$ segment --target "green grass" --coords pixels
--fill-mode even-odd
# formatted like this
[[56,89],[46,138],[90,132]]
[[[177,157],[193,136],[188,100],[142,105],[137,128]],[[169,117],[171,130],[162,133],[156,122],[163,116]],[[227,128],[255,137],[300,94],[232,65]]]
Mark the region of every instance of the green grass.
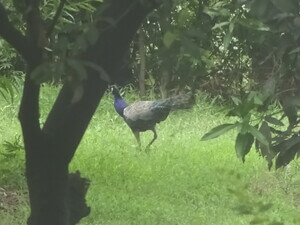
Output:
[[[297,161],[287,169],[269,172],[265,161],[258,156],[254,149],[246,159],[245,165],[237,159],[234,150],[234,131],[220,138],[205,142],[200,141],[202,135],[213,127],[227,120],[222,113],[218,112],[218,107],[210,105],[208,99],[203,96],[198,96],[198,103],[192,110],[175,112],[169,116],[167,120],[157,126],[158,138],[151,148],[150,153],[140,152],[137,148],[137,144],[133,135],[125,123],[113,110],[112,97],[108,95],[101,102],[70,166],[71,171],[80,170],[83,176],[91,179],[91,185],[86,199],[92,209],[91,214],[81,221],[81,225],[179,225],[239,225],[248,224],[255,217],[261,216],[276,221],[281,221],[285,224],[300,224],[299,220],[293,221],[299,210],[300,200],[299,171]],[[0,154],[0,161],[6,162],[0,165],[0,187],[17,193],[17,203],[2,210],[0,206],[0,224],[24,224],[29,211],[23,169],[23,155],[21,151],[9,160]],[[21,134],[17,118],[18,101],[13,105],[9,105],[0,98],[0,129],[1,133],[0,142],[8,141],[13,142],[16,136]],[[41,122],[43,122],[56,94],[57,89],[46,86],[43,91],[41,98]],[[256,216],[239,214],[237,208],[241,211],[243,207],[238,205],[243,203],[248,207],[256,208],[259,202],[274,204],[269,210]],[[141,137],[144,146],[152,139],[152,132],[145,132]],[[125,98],[131,101],[138,99],[134,94],[128,93]],[[0,146],[0,150],[5,151],[4,146]],[[227,190],[233,188],[233,193]]]

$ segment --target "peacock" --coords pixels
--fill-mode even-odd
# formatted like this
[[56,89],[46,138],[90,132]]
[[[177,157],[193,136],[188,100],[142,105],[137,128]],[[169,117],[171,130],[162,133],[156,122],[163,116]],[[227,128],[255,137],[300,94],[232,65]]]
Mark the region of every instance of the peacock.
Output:
[[194,99],[193,94],[182,94],[178,95],[168,98],[155,101],[139,101],[128,105],[121,96],[118,89],[116,87],[112,87],[112,93],[114,96],[114,107],[116,111],[124,120],[132,131],[137,141],[140,148],[141,148],[140,133],[148,130],[152,131],[154,135],[153,138],[147,146],[146,149],[148,149],[158,137],[155,127],[157,123],[164,121],[168,116],[171,111],[176,110],[183,109],[187,109],[191,108],[194,103]]

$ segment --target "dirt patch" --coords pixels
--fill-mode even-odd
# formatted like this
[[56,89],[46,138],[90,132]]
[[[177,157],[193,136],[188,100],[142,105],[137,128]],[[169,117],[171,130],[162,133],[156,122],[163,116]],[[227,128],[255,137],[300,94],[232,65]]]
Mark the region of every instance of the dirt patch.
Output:
[[270,172],[266,172],[268,173],[265,173],[255,179],[252,180],[250,186],[250,190],[255,193],[259,195],[266,195],[270,193],[274,188],[274,186],[278,186],[278,182],[275,176]]
[[26,195],[26,193],[20,191],[8,190],[0,187],[0,211],[12,211],[16,210],[19,205],[25,203],[23,202],[28,202]]

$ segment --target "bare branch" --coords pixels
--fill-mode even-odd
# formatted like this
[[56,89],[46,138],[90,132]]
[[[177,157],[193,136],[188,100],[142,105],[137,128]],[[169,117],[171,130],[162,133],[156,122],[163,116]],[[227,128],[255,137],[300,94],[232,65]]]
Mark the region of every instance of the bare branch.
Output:
[[24,35],[12,25],[8,18],[6,10],[2,4],[0,2],[0,36],[2,36],[4,40],[5,40],[14,48],[18,51],[27,62],[31,61],[31,56],[33,49],[30,44],[29,42]]
[[55,16],[54,16],[51,24],[47,32],[46,37],[48,37],[48,39],[51,35],[58,20],[60,16],[64,6],[66,2],[66,0],[61,0],[56,12]]

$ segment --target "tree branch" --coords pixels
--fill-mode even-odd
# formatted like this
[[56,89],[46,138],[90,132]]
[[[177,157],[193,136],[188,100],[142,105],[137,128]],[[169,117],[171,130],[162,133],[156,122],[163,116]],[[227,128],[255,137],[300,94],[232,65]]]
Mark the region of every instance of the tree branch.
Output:
[[46,29],[45,29],[43,21],[40,14],[39,6],[40,0],[26,0],[26,11],[25,15],[27,24],[27,34],[30,42],[37,48],[42,48],[46,46],[47,46],[48,42],[46,35]]
[[58,20],[60,16],[66,1],[67,0],[61,0],[56,12],[55,16],[53,18],[52,23],[51,23],[47,32],[46,36],[48,39],[51,35]]
[[0,34],[3,38],[5,40],[14,48],[18,51],[17,52],[21,54],[25,61],[30,62],[32,57],[31,56],[31,55],[34,50],[34,49],[26,38],[26,37],[21,34],[21,32],[16,29],[11,23],[8,18],[7,13],[3,5],[0,2]]
[[27,68],[22,97],[19,114],[19,118],[22,128],[23,135],[24,139],[25,148],[26,152],[36,149],[36,146],[30,146],[35,144],[37,139],[42,139],[42,133],[40,128],[39,117],[39,101],[40,85],[35,83],[33,79],[32,80],[30,76],[31,74],[37,66],[41,65],[43,61],[42,52],[43,43],[42,42],[44,35],[43,29],[40,17],[39,7],[39,0],[26,0],[26,12],[25,14],[27,22],[27,36],[30,48],[30,58],[27,62]]
[[20,108],[19,115],[19,119],[21,124],[24,142],[26,151],[36,149],[36,146],[30,146],[36,143],[35,140],[37,139],[41,139],[41,132],[39,120],[39,96],[40,86],[34,83],[34,82],[30,77],[30,73],[28,73],[25,79],[22,98]]

